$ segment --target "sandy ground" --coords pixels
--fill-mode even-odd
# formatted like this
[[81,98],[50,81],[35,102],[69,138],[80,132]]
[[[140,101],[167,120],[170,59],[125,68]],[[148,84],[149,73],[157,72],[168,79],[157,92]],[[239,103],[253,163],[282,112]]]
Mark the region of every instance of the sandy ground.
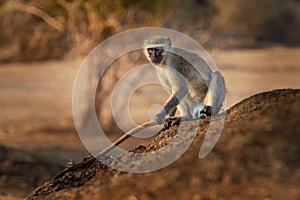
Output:
[[[76,73],[82,60],[74,61],[53,61],[38,63],[34,63],[0,64],[0,105],[1,109],[0,122],[0,144],[19,149],[41,156],[47,160],[54,161],[62,165],[71,160],[78,162],[87,153],[84,147],[81,143],[75,131],[72,115],[72,88]],[[300,48],[289,48],[278,47],[274,48],[231,50],[209,50],[211,56],[224,76],[228,93],[227,98],[227,108],[244,98],[256,93],[269,90],[281,88],[300,88],[300,69],[299,65],[300,61]],[[147,110],[140,109],[133,115],[142,117]],[[0,183],[0,195],[9,199],[7,190],[3,191]],[[144,101],[145,97],[145,92],[136,99],[137,103]],[[30,192],[25,189],[15,196],[22,197]],[[151,92],[147,95],[151,96]],[[166,98],[162,94],[162,98]],[[19,182],[25,181],[21,179]]]

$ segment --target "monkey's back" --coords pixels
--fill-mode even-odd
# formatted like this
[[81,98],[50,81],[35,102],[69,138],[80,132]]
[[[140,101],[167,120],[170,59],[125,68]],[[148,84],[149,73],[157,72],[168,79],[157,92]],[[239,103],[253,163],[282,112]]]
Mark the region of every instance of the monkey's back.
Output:
[[[177,71],[186,79],[187,83],[192,90],[192,92],[188,94],[191,101],[195,101],[195,103],[199,103],[203,101],[208,90],[208,86],[211,78],[211,70],[203,59],[196,54],[182,49],[177,48],[173,48],[173,52],[168,52],[170,59],[166,60],[166,66],[172,66],[172,68],[176,67],[175,70]],[[185,99],[188,100],[190,99]]]

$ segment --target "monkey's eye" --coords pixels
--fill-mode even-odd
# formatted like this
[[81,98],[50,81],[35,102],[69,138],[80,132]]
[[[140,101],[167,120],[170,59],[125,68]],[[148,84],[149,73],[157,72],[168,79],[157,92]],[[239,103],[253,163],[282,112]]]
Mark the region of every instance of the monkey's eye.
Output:
[[153,53],[154,49],[152,48],[148,48],[147,50],[149,55],[151,55]]

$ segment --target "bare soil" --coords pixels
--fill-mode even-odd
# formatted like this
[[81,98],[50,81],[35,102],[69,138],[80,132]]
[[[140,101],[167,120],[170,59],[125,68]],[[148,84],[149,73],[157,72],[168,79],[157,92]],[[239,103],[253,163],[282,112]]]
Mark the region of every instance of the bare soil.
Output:
[[[50,181],[45,183],[29,195],[28,199],[296,199],[300,199],[300,192],[298,187],[300,182],[300,134],[300,125],[299,121],[300,111],[299,103],[300,97],[300,90],[282,89],[258,94],[244,100],[228,109],[224,129],[218,142],[212,151],[203,159],[198,158],[199,147],[202,142],[209,124],[209,119],[199,120],[200,125],[187,122],[184,126],[197,129],[197,135],[192,145],[185,154],[172,164],[160,170],[154,172],[138,174],[121,173],[103,165],[92,157],[88,157],[84,160]],[[182,137],[190,132],[186,131],[179,133],[176,126],[160,133],[160,134],[146,145],[137,147],[134,151],[143,152],[155,151],[163,146],[160,144],[167,144],[175,136]],[[121,158],[126,164],[133,166],[139,163],[127,162],[132,154],[128,154]],[[177,144],[173,144],[175,149]]]

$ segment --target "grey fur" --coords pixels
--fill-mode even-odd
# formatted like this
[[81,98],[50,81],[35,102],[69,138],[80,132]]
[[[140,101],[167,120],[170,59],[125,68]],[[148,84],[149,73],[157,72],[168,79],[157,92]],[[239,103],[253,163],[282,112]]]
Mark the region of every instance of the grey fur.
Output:
[[[144,52],[149,61],[154,65],[158,78],[163,86],[165,87],[170,94],[170,96],[164,106],[164,110],[157,114],[156,119],[156,123],[163,123],[165,118],[176,105],[180,112],[181,117],[191,119],[193,116],[193,112],[196,107],[201,104],[212,107],[212,114],[217,114],[220,110],[223,104],[225,97],[225,92],[226,94],[224,79],[219,71],[213,72],[202,58],[196,54],[179,48],[173,47],[170,39],[165,37],[153,37],[145,41],[144,46]],[[164,52],[161,54],[162,58],[160,63],[154,63],[148,50],[148,48],[163,48]]]

